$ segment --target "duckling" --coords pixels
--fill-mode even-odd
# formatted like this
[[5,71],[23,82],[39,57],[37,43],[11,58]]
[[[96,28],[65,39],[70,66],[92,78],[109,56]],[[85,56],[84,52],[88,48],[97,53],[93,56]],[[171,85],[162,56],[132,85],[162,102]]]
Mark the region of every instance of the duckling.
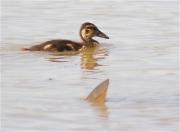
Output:
[[100,43],[92,38],[95,37],[95,36],[107,39],[109,39],[109,37],[104,33],[100,31],[97,27],[97,26],[92,23],[88,22],[86,22],[82,24],[80,30],[80,37],[82,40],[82,42],[77,42],[69,40],[65,40],[61,39],[47,41],[43,43],[36,45],[33,46],[29,48],[25,48],[22,50],[37,51],[55,51],[59,52],[66,51],[77,51],[84,47],[92,47]]

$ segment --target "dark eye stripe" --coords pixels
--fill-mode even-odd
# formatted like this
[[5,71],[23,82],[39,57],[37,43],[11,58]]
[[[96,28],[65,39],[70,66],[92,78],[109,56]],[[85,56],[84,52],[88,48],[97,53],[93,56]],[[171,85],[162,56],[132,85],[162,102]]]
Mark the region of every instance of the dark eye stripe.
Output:
[[87,34],[88,33],[90,32],[90,29],[87,29],[85,30]]

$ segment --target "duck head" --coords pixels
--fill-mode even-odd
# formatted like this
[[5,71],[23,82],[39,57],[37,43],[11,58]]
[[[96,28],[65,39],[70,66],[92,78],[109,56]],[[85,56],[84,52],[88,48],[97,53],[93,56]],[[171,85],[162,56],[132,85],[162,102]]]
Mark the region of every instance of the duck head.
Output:
[[92,23],[88,22],[85,23],[84,22],[81,26],[80,31],[80,36],[82,40],[86,43],[90,43],[96,40],[91,39],[94,37],[101,37],[102,38],[109,39],[109,37],[104,33],[100,31],[97,27],[97,26]]

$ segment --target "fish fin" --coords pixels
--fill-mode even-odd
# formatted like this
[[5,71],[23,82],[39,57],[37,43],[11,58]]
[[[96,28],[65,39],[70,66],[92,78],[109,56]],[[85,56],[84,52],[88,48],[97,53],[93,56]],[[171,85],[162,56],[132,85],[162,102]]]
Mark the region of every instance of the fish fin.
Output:
[[86,99],[87,100],[94,103],[104,103],[106,99],[107,92],[109,83],[109,79],[106,79],[106,80],[102,82],[88,95]]

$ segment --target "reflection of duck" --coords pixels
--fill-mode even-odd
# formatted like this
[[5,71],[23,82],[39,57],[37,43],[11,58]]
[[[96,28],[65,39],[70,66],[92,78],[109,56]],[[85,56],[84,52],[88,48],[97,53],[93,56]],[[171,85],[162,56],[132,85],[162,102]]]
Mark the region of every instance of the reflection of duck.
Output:
[[101,65],[97,63],[98,59],[102,59],[103,58],[107,55],[107,51],[106,49],[102,47],[96,46],[97,47],[87,48],[83,50],[82,49],[81,56],[81,68],[84,69],[93,70],[96,66],[100,66]]
[[109,39],[109,37],[99,30],[94,24],[87,22],[83,24],[82,25],[80,29],[80,36],[83,41],[82,43],[76,42],[69,40],[60,40],[62,39],[57,40],[53,40],[47,41],[41,44],[33,46],[29,48],[25,48],[22,50],[39,51],[60,51],[58,52],[65,51],[77,51],[83,47],[91,47],[97,44],[100,44],[95,40],[91,38],[95,37],[95,36],[104,38]]
[[81,68],[84,69],[92,70],[93,69],[98,65],[97,60],[94,56],[94,53],[96,49],[95,47],[87,49],[86,49],[81,52]]

